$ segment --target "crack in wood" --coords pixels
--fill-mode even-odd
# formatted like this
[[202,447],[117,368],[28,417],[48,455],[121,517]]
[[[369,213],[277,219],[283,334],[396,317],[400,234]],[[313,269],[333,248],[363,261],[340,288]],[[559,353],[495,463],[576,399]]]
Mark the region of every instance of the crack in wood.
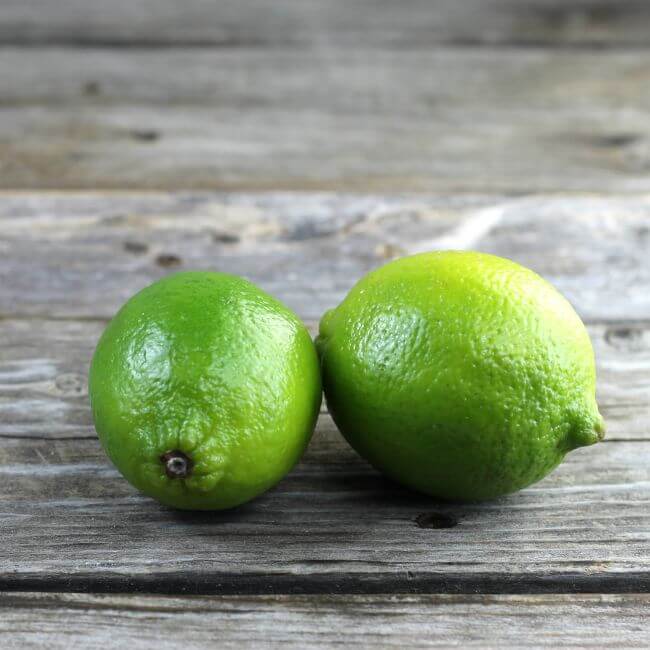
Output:
[[620,574],[589,574],[566,572],[496,575],[488,573],[472,574],[415,572],[378,574],[348,573],[296,575],[281,574],[244,575],[219,573],[185,576],[178,573],[146,575],[115,575],[103,576],[91,575],[49,576],[41,574],[0,574],[0,591],[13,592],[35,591],[45,592],[120,594],[137,593],[175,595],[352,594],[519,594],[607,594],[650,593],[650,571],[639,571]]

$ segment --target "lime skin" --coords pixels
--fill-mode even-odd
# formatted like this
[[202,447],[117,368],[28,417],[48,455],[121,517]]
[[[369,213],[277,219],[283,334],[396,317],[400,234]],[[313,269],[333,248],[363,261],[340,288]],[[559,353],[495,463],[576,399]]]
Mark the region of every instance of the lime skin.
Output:
[[164,504],[180,509],[215,510],[237,506],[266,491],[288,473],[304,452],[312,434],[322,398],[317,354],[307,329],[292,311],[245,279],[225,274],[206,272],[189,272],[168,276],[133,296],[109,323],[98,344],[90,367],[89,388],[94,422],[100,441],[112,462],[133,486]]
[[477,252],[449,251],[419,254],[391,262],[362,278],[338,307],[324,314],[316,342],[320,357],[323,385],[328,407],[340,431],[358,453],[387,476],[407,486],[443,500],[478,501],[509,494],[541,479],[560,463],[568,451],[601,440],[605,429],[595,401],[595,364],[592,346],[584,325],[567,300],[537,274],[509,260]]

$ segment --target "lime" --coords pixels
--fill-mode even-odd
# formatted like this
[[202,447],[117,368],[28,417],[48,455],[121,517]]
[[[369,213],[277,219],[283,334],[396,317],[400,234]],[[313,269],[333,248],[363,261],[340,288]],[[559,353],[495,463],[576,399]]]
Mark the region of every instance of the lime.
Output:
[[300,458],[312,434],[321,399],[318,359],[308,331],[291,310],[244,279],[220,273],[191,272],[172,275],[142,290],[124,305],[105,330],[96,349],[90,371],[89,386],[94,422],[102,445],[117,468],[136,488],[165,504],[182,509],[223,509],[246,502],[278,482]]
[[375,467],[398,482],[436,497],[451,500],[483,500],[510,493],[538,481],[558,465],[569,450],[601,440],[605,429],[595,401],[595,365],[591,342],[583,324],[569,303],[550,284],[531,271],[507,259],[474,252],[448,251],[419,254],[389,263],[361,279],[338,307],[322,316],[317,344],[327,405],[337,425],[351,445]]

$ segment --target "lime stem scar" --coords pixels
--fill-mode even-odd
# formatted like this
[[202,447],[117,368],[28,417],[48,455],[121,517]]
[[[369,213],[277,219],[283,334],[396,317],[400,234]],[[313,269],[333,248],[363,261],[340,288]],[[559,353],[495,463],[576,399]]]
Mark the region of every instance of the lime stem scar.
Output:
[[191,474],[193,466],[192,460],[184,453],[179,450],[172,450],[161,455],[160,460],[164,465],[166,475],[170,478],[187,478]]

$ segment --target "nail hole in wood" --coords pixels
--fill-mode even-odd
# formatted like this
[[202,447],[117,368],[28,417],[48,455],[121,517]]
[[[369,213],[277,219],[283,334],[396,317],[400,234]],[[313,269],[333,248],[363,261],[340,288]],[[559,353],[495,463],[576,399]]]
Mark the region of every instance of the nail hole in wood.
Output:
[[175,267],[181,265],[182,261],[178,256],[171,254],[159,254],[156,259],[156,263],[160,266],[166,268]]
[[123,247],[124,245],[124,250],[130,253],[137,254],[142,254],[148,252],[148,246],[142,242],[132,241],[125,241]]
[[89,96],[96,96],[100,94],[101,90],[101,86],[99,82],[93,80],[89,80],[82,85],[82,91],[84,95]]
[[423,513],[417,516],[415,520],[416,525],[420,528],[427,529],[445,529],[452,528],[458,525],[458,520],[452,516],[437,512],[431,512],[429,513]]
[[230,233],[222,232],[215,232],[212,236],[213,241],[217,243],[230,244],[234,244],[239,242],[240,238],[236,235]]
[[131,137],[136,140],[143,142],[152,142],[157,141],[160,137],[160,133],[154,130],[141,130],[137,129],[130,132]]
[[599,135],[594,136],[592,142],[595,147],[608,148],[622,148],[633,144],[639,140],[639,136],[632,134],[627,134],[623,133],[621,134]]

